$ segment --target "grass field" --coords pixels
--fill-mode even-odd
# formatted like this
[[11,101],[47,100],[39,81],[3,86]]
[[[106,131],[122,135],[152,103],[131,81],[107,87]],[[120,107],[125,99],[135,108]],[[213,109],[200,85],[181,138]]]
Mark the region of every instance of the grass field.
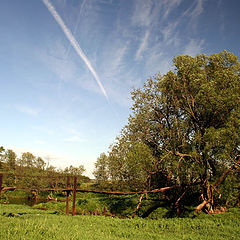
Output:
[[194,218],[174,218],[154,220],[137,218],[131,219],[123,219],[100,216],[66,216],[55,211],[47,210],[46,211],[33,209],[31,207],[19,205],[6,205],[0,204],[0,240],[11,239],[84,239],[88,240],[95,239],[145,239],[199,239],[213,239],[217,240],[224,239],[239,239],[240,233],[240,209],[231,209],[226,213],[215,215],[200,215]]

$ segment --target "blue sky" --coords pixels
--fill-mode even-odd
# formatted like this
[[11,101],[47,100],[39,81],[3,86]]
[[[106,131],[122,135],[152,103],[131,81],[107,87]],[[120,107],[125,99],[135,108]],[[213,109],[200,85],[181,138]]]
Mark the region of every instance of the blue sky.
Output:
[[109,146],[125,124],[130,113],[131,100],[130,93],[133,88],[141,87],[147,78],[159,72],[163,74],[172,68],[172,58],[180,54],[188,54],[194,56],[199,53],[211,54],[219,52],[225,49],[239,56],[240,30],[240,2],[236,0],[42,0],[0,0],[0,82],[1,86],[0,103],[1,116],[0,121],[0,145],[14,150],[19,153],[29,151],[46,159],[50,159],[50,164],[63,168],[70,165],[78,166],[82,163],[87,170],[86,174],[90,177],[94,167],[94,163],[101,152],[106,152]]

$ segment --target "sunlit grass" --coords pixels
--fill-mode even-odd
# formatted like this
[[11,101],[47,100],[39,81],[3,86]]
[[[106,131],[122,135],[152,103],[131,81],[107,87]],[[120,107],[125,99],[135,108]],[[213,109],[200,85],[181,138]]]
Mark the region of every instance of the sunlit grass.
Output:
[[202,215],[195,218],[176,218],[156,220],[149,220],[137,218],[131,219],[123,219],[100,216],[66,216],[55,211],[46,211],[34,209],[26,206],[14,205],[0,205],[0,239],[145,239],[216,239],[239,239],[240,233],[240,226],[239,209],[233,209],[226,213],[212,216]]

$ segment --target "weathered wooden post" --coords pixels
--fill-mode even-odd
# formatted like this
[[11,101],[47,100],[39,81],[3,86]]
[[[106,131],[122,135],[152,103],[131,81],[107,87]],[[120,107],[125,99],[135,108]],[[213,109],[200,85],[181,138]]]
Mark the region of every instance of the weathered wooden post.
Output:
[[3,174],[0,174],[0,194],[1,196],[2,186],[3,178]]
[[[66,205],[66,214],[68,217],[69,211],[69,198],[70,192],[71,191],[67,190],[67,194]],[[70,178],[71,177],[67,176],[67,181],[66,188],[68,189],[70,186]]]
[[75,213],[75,204],[76,196],[77,182],[77,178],[78,177],[74,176],[74,180],[73,195],[73,201],[72,214],[74,217]]
[[106,218],[106,208],[104,206],[104,215]]

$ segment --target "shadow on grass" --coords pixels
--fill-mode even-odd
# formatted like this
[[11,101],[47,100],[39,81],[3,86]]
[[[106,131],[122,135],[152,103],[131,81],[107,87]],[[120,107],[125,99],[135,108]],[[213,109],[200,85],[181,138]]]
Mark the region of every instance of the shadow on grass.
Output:
[[113,196],[106,198],[100,198],[99,200],[103,205],[107,206],[107,207],[112,214],[121,215],[127,215],[132,214],[136,207],[137,201],[135,198],[128,197],[130,198],[122,197],[111,197]]

